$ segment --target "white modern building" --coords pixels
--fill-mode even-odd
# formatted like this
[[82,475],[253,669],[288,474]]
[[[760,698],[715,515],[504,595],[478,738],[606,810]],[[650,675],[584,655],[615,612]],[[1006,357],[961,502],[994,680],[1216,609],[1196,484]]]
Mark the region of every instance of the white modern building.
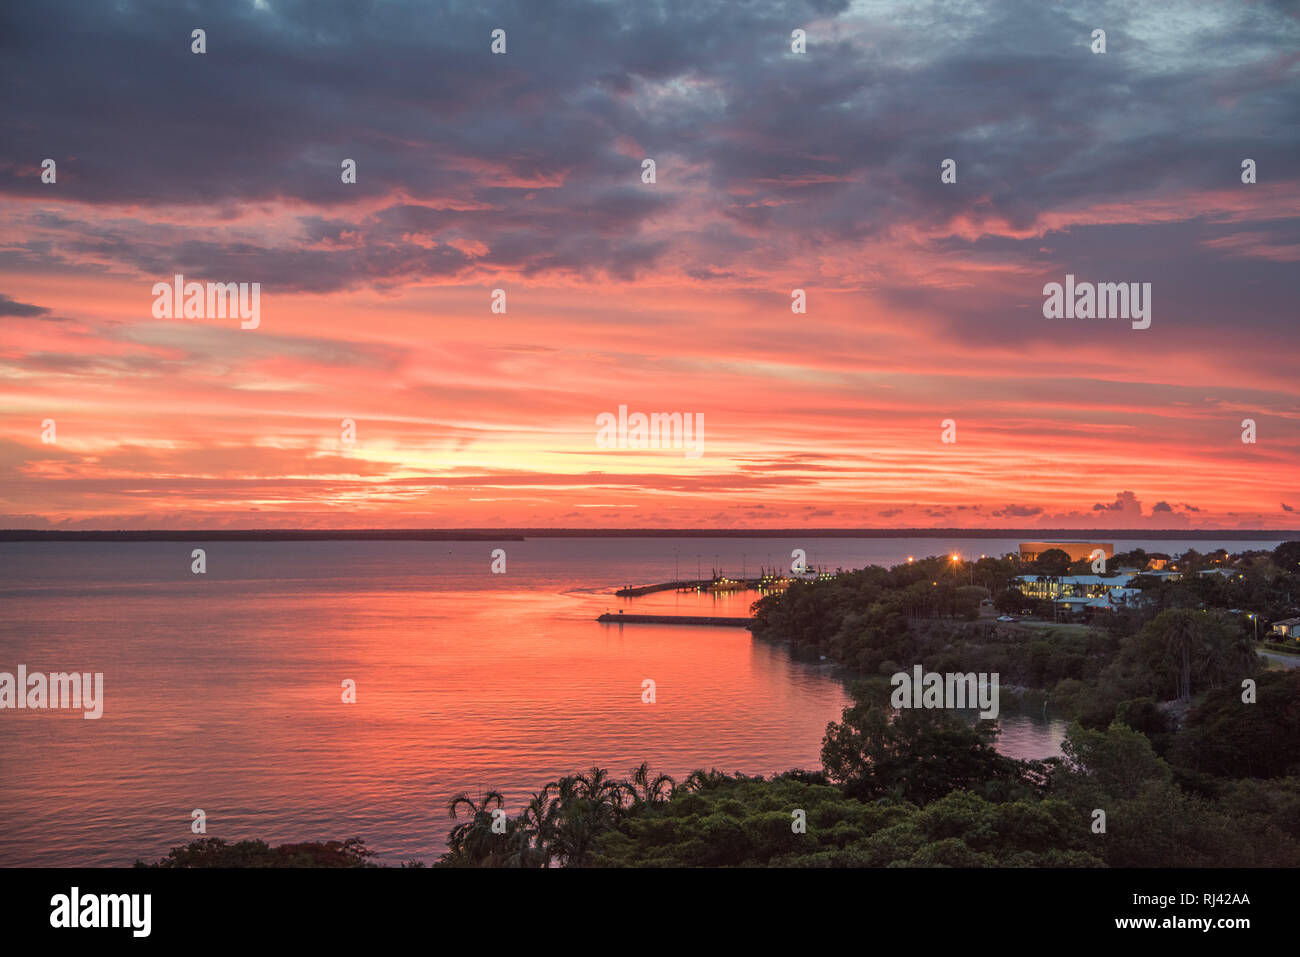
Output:
[[1027,596],[1044,600],[1101,598],[1127,603],[1141,594],[1140,589],[1128,587],[1133,577],[1129,575],[1101,576],[1097,575],[1049,576],[1021,575],[1012,579],[1021,592]]

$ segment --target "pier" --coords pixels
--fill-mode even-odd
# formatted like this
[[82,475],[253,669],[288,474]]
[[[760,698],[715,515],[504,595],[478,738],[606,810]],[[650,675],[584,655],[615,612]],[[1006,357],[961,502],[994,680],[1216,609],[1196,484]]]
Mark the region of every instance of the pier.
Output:
[[793,581],[819,581],[835,578],[837,573],[810,570],[800,575],[786,575],[778,576],[769,574],[754,578],[733,579],[721,576],[712,579],[680,580],[636,586],[627,586],[614,592],[617,597],[637,597],[666,590],[715,592],[744,590],[771,591],[787,588]]
[[754,618],[742,617],[712,616],[692,616],[649,614],[626,614],[621,612],[616,614],[606,613],[599,616],[596,620],[603,623],[634,623],[748,627],[754,622]]
[[616,591],[615,595],[619,597],[637,597],[661,591],[670,590],[698,591],[709,585],[709,581],[684,580],[638,586],[629,586]]

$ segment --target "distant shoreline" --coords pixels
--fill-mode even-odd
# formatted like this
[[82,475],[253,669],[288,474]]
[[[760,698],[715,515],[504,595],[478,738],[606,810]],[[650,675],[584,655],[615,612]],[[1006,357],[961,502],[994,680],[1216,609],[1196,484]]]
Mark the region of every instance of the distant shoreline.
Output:
[[468,532],[453,530],[137,530],[98,531],[30,530],[0,530],[0,542],[25,542],[48,541],[75,542],[99,541],[122,542],[175,541],[340,541],[373,540],[461,541],[523,541],[523,535]]
[[432,541],[520,541],[531,538],[875,538],[949,539],[1018,538],[1026,541],[1119,540],[1184,540],[1215,539],[1229,541],[1300,540],[1300,530],[1186,529],[1068,529],[878,528],[856,529],[837,528],[771,529],[642,529],[504,528],[500,529],[282,529],[94,530],[0,529],[0,542],[81,541],[145,542],[150,541],[353,541],[357,540]]

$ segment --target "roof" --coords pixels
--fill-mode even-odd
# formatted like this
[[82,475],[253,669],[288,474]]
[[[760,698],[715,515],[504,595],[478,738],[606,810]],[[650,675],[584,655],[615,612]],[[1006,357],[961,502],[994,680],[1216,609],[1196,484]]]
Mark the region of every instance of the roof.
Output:
[[1027,582],[1037,581],[1040,577],[1051,578],[1061,584],[1108,585],[1115,587],[1121,587],[1129,581],[1132,576],[1124,575],[1099,576],[1095,575],[1053,576],[1019,575],[1013,577],[1017,580]]

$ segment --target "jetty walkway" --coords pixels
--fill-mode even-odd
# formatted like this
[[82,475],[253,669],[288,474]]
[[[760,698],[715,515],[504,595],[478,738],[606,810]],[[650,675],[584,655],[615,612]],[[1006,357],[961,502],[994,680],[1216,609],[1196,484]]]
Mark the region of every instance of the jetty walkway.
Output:
[[711,616],[693,616],[648,614],[604,613],[595,620],[606,623],[627,623],[697,625],[747,627],[753,624],[754,619],[746,617]]

